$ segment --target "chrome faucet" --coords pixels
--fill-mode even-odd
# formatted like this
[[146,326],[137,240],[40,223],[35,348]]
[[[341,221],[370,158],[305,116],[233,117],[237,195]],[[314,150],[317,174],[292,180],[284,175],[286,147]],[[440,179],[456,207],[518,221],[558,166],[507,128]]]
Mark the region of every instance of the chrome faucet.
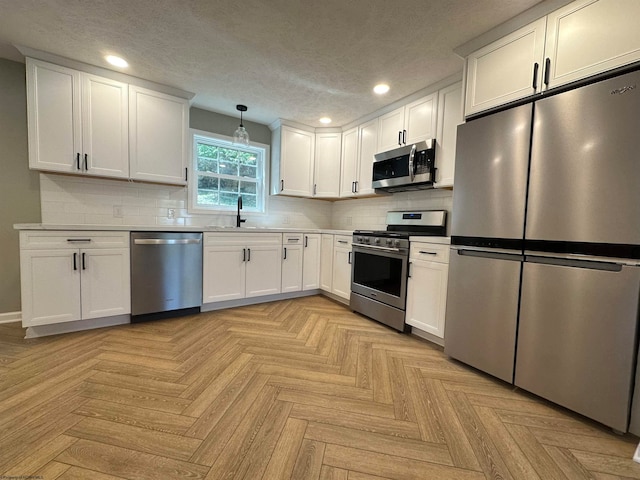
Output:
[[239,195],[237,201],[237,210],[236,227],[238,228],[240,227],[242,223],[246,222],[246,219],[242,219],[240,215],[240,212],[242,208],[242,196]]

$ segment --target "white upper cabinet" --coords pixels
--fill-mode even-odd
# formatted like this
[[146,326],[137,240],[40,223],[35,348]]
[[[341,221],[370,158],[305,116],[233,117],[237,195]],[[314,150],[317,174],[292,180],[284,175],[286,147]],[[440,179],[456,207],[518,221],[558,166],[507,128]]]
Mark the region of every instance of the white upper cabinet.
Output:
[[314,198],[335,198],[339,197],[340,191],[341,144],[342,136],[341,132],[316,132],[315,137],[315,160],[313,194]]
[[547,32],[545,50],[545,57],[549,59],[548,87],[552,88],[640,60],[640,30],[638,22],[640,15],[640,2],[636,0],[579,0],[568,5],[547,16]]
[[187,174],[186,168],[189,150],[188,133],[189,105],[187,100],[131,85],[129,93],[130,97],[129,113],[130,165],[130,178],[152,182],[185,185]]
[[273,159],[272,164],[272,190],[274,194],[308,197],[312,197],[315,148],[315,133],[286,125],[282,125],[273,131],[272,140]]
[[437,107],[438,98],[437,94],[432,94],[408,104],[398,109],[379,117],[379,127],[377,152],[382,152],[428,139],[434,138],[436,133]]
[[342,136],[342,157],[340,189],[340,197],[353,197],[369,195],[376,193],[372,187],[373,163],[377,147],[378,123],[378,117],[359,126],[344,132]]
[[540,90],[542,85],[543,61],[546,19],[542,18],[483,48],[471,54],[467,59],[467,83],[465,105],[465,115],[469,115],[534,94]]
[[27,58],[27,83],[29,150],[29,165],[32,169],[108,177],[127,178],[129,174],[128,113],[128,85],[123,83],[37,60]]
[[464,122],[462,108],[462,82],[458,82],[439,91],[438,110],[438,125],[436,139],[436,172],[435,187],[440,188],[453,187],[454,179],[457,126]]
[[466,116],[556,87],[635,62],[640,60],[640,31],[637,20],[640,15],[640,3],[636,0],[577,0],[564,7],[469,55],[467,59],[467,79],[465,105]]

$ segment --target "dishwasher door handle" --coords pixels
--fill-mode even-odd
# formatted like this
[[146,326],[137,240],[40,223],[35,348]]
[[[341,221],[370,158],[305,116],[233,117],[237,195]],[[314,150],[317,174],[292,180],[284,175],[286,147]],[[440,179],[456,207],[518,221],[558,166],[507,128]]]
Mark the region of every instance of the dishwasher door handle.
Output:
[[197,244],[201,244],[201,239],[134,239],[134,244],[139,245],[178,245]]

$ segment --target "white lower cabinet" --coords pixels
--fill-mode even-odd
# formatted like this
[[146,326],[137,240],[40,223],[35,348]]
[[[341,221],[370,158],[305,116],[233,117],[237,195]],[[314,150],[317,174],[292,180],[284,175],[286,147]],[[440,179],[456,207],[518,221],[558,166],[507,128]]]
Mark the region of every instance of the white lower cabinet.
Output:
[[320,263],[320,287],[323,291],[332,292],[333,265],[334,234],[321,234]]
[[282,250],[283,250],[282,263],[282,293],[301,291],[303,286],[303,234],[284,234]]
[[302,290],[311,290],[320,288],[320,270],[321,266],[320,262],[321,248],[321,234],[305,234],[303,242],[303,269]]
[[106,317],[130,313],[130,273],[128,233],[110,232],[21,232],[20,237],[22,304],[22,326],[27,327]]
[[406,323],[418,329],[444,341],[444,328],[447,291],[449,249],[448,245],[411,241],[409,275],[407,290]]
[[203,303],[210,303],[281,293],[282,269],[282,234],[262,233],[239,234],[212,233],[204,235],[203,260]]
[[332,293],[347,300],[350,300],[351,286],[352,240],[351,236],[336,235],[334,244],[333,255]]

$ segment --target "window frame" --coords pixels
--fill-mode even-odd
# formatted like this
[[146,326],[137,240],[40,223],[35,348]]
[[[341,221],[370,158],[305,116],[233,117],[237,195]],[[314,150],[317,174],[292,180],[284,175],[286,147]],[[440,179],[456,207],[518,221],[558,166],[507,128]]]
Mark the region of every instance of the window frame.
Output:
[[[211,143],[212,145],[249,151],[263,157],[258,163],[258,171],[262,176],[262,180],[257,182],[257,200],[262,206],[256,209],[243,208],[243,215],[263,215],[267,213],[269,190],[268,184],[269,178],[270,146],[252,141],[248,147],[234,145],[231,137],[201,130],[190,129],[191,136],[190,169],[187,185],[188,193],[188,212],[196,214],[208,214],[213,215],[236,214],[236,205],[223,208],[219,205],[208,207],[197,203],[198,190],[197,143]],[[262,168],[259,167],[262,162]]]

